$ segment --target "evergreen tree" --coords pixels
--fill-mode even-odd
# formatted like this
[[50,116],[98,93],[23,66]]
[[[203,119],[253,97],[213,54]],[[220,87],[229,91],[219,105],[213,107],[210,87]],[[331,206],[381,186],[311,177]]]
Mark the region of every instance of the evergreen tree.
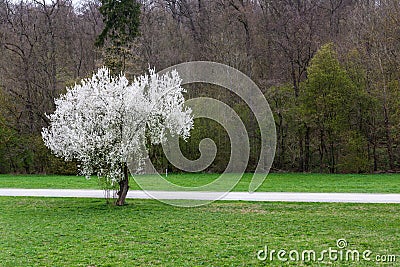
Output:
[[126,71],[126,64],[128,60],[133,58],[132,46],[135,39],[139,34],[140,16],[140,4],[134,0],[101,0],[101,6],[99,10],[103,17],[104,27],[102,31],[96,40],[95,45],[103,49],[104,63],[115,75]]

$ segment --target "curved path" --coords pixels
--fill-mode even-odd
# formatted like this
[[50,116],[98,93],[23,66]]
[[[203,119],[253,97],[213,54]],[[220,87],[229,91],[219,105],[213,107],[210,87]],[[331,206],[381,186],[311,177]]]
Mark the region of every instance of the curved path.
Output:
[[[286,192],[258,192],[254,193],[242,192],[230,192],[218,200],[264,201],[267,202],[330,202],[353,203],[400,203],[400,194],[384,194],[362,193],[308,193]],[[95,198],[104,198],[104,191],[100,190],[84,190],[62,189],[26,189],[0,188],[0,196],[21,196],[44,197],[72,197]],[[212,200],[217,198],[221,193],[209,192],[184,192],[162,191],[161,196],[162,199],[182,199],[205,200]],[[134,191],[129,191],[127,198],[136,199],[149,199],[153,198],[143,191],[136,190]]]

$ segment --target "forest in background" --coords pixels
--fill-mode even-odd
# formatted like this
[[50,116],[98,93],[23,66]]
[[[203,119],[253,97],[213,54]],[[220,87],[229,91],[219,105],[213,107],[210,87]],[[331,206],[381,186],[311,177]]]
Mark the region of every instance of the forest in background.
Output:
[[[219,62],[238,69],[250,77],[264,93],[274,114],[277,134],[277,146],[272,171],[325,172],[334,173],[395,172],[400,168],[400,1],[396,0],[156,0],[140,1],[139,36],[117,44],[107,40],[100,46],[95,44],[106,25],[99,10],[103,2],[94,0],[82,0],[78,6],[67,0],[44,1],[40,0],[0,0],[0,173],[43,173],[76,174],[76,162],[67,163],[53,156],[43,143],[40,132],[49,122],[45,115],[55,110],[54,99],[64,92],[65,88],[92,74],[99,67],[105,65],[124,72],[130,79],[147,71],[149,66],[159,70],[185,61],[203,60]],[[206,172],[222,172],[229,160],[230,146],[229,139],[221,126],[211,120],[196,120],[191,139],[181,143],[182,153],[192,159],[199,157],[198,144],[205,137],[213,138],[218,148],[217,157]],[[242,119],[249,133],[251,149],[248,171],[254,170],[258,159],[259,136],[254,118],[244,102],[226,90],[205,84],[187,86],[187,98],[206,96],[218,99],[232,106]],[[160,170],[179,171],[167,163],[160,147],[152,147],[150,153],[152,160]]]

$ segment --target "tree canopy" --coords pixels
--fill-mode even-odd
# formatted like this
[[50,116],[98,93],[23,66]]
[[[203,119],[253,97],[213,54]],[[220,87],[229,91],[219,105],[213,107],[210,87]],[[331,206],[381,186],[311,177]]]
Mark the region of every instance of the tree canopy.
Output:
[[99,9],[100,12],[103,17],[104,25],[103,29],[99,35],[96,40],[96,46],[103,46],[106,40],[109,39],[114,45],[118,46],[122,46],[127,44],[133,41],[135,37],[139,34],[140,16],[140,4],[134,0],[101,0],[101,5]]

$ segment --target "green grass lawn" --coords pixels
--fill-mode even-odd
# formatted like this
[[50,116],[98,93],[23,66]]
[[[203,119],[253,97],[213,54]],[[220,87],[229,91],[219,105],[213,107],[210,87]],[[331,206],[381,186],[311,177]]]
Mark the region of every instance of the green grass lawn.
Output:
[[[400,174],[377,174],[371,175],[349,174],[310,174],[288,173],[271,173],[257,191],[276,192],[354,192],[361,193],[400,193]],[[28,175],[0,175],[0,188],[60,188],[83,189],[99,189],[97,178],[93,177],[90,181],[83,177],[74,176]],[[217,178],[219,174],[170,174],[167,179],[176,184],[184,186],[197,186],[207,184]],[[252,174],[245,174],[241,181],[237,185],[233,191],[247,191]],[[139,189],[132,179],[131,186],[131,190]]]
[[[129,205],[122,207],[109,206],[101,199],[0,197],[1,212],[0,217],[0,266],[4,267],[25,266],[154,266],[332,266],[327,257],[324,262],[297,262],[283,263],[279,260],[260,262],[255,254],[267,244],[270,250],[314,250],[318,253],[330,247],[336,249],[336,240],[342,238],[347,240],[349,249],[362,251],[369,249],[373,253],[370,258],[375,259],[376,255],[397,254],[397,264],[391,263],[385,266],[400,266],[400,206],[392,204],[347,204],[220,202],[198,208],[179,208],[170,206],[151,200],[128,200]],[[375,263],[363,261],[357,262],[342,262],[332,262],[334,266],[376,266]]]

